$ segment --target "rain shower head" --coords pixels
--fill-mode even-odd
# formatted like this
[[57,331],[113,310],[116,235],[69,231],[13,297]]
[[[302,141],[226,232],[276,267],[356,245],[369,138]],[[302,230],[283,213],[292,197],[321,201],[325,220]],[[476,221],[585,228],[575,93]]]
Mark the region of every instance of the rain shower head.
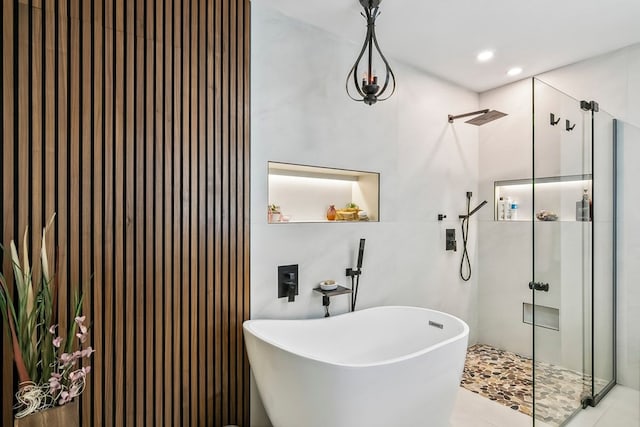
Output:
[[483,109],[485,110],[481,110],[463,114],[454,116],[452,115],[448,115],[448,122],[453,123],[455,119],[472,116],[479,116],[465,122],[473,125],[480,126],[492,121],[498,119],[507,115],[508,114],[495,110]]

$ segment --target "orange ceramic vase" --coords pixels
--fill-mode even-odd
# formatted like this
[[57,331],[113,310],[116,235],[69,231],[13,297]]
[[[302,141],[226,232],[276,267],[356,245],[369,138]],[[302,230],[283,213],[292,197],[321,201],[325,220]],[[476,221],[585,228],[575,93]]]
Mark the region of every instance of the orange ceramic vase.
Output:
[[327,211],[326,216],[327,220],[332,221],[334,221],[336,218],[337,213],[334,205],[330,205],[329,209]]

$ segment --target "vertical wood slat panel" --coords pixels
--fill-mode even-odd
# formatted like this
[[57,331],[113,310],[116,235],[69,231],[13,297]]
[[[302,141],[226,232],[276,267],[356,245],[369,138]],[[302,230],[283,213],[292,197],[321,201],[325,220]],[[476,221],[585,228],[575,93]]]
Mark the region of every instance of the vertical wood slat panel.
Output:
[[115,365],[114,354],[114,341],[113,320],[114,312],[113,291],[115,287],[114,280],[114,200],[113,196],[114,174],[113,170],[114,146],[114,86],[114,47],[115,41],[113,0],[104,0],[104,28],[103,83],[104,87],[103,112],[103,185],[102,189],[103,199],[102,222],[103,244],[102,272],[103,276],[102,301],[102,312],[103,330],[94,332],[98,335],[101,331],[102,341],[100,350],[104,361],[102,374],[103,388],[103,414],[102,423],[106,426],[115,425],[114,416],[114,382],[113,378]]
[[[135,290],[134,316],[132,320],[135,325],[135,363],[132,377],[136,378],[135,385],[135,426],[144,426],[149,408],[147,405],[148,397],[152,395],[152,388],[148,386],[148,372],[146,368],[145,349],[152,350],[147,341],[148,335],[144,328],[147,324],[146,320],[153,311],[153,293],[154,283],[151,279],[146,286],[135,286],[146,282],[146,237],[145,218],[146,186],[145,137],[146,128],[145,113],[146,90],[145,83],[145,43],[144,0],[137,0],[135,7],[135,39],[134,47],[136,60],[134,73],[135,79],[135,161],[135,180],[133,176],[135,211],[135,250],[134,254],[135,280],[131,285]],[[152,362],[147,364],[153,366]]]
[[[153,310],[147,310],[146,345],[147,352],[157,351],[158,348],[163,349],[162,337],[159,332],[164,319],[162,315],[162,303],[163,289],[161,277],[155,270],[154,261],[156,257],[156,239],[155,226],[159,212],[155,208],[154,185],[156,181],[155,166],[156,159],[154,149],[156,136],[154,128],[155,118],[155,79],[148,78],[155,75],[155,16],[154,1],[145,0],[145,9],[144,18],[146,23],[144,40],[145,68],[144,76],[145,86],[145,153],[145,189],[146,193],[144,215],[145,220],[146,264],[146,281],[151,280],[151,285],[146,287],[146,295],[148,307],[153,307]],[[160,351],[159,355],[152,359],[152,363],[145,363],[146,369],[146,392],[147,404],[145,410],[148,424],[157,426],[161,419],[162,403],[162,360],[164,351]]]
[[125,408],[126,399],[123,399],[125,387],[125,354],[126,350],[125,307],[126,278],[125,265],[125,210],[124,206],[126,194],[125,181],[125,146],[126,142],[125,89],[125,66],[128,61],[124,40],[125,36],[125,0],[115,0],[115,23],[114,27],[115,43],[115,89],[114,98],[115,110],[114,119],[115,123],[114,178],[114,289],[114,303],[116,308],[114,316],[115,346],[114,344],[115,368],[113,374],[115,395],[114,396],[115,420],[116,424],[123,424],[125,419]]
[[[0,200],[2,204],[2,237],[0,241],[5,248],[9,247],[10,240],[14,234],[14,202],[16,196],[14,190],[14,132],[16,127],[14,106],[15,96],[14,92],[17,88],[14,71],[15,62],[14,41],[17,32],[14,26],[14,2],[10,0],[3,0],[2,21],[2,75],[2,144],[2,188],[3,196]],[[12,357],[5,357],[11,354],[11,343],[7,333],[7,327],[3,322],[1,330],[2,336],[2,382],[3,386],[1,407],[2,413],[0,420],[3,425],[10,425],[13,402],[12,393],[6,390],[9,385],[13,391],[15,381]],[[2,253],[2,269],[9,289],[13,289],[13,280],[11,275],[6,273],[11,271],[11,264],[10,257]]]
[[180,357],[181,369],[180,373],[181,403],[181,425],[190,425],[189,396],[190,391],[189,370],[190,348],[190,248],[191,237],[189,227],[190,219],[190,196],[189,191],[190,179],[190,163],[189,159],[191,143],[190,133],[190,106],[189,102],[190,88],[190,4],[191,0],[182,0],[181,21],[181,45],[182,53],[180,64],[182,77],[181,82],[181,138],[182,142],[181,153],[181,194],[180,201],[181,233],[182,237],[180,246],[181,254],[181,270],[182,280],[180,289],[181,299],[180,319],[181,323],[181,343],[182,353]]
[[[30,117],[31,137],[30,160],[32,165],[28,185],[29,185],[31,216],[29,234],[33,254],[39,254],[41,247],[41,235],[40,231],[44,225],[42,216],[43,204],[41,200],[43,190],[42,186],[43,148],[43,99],[42,76],[43,71],[42,50],[42,20],[43,16],[41,7],[34,2],[30,18],[31,22],[31,35],[30,48],[31,54],[29,76],[31,80],[30,97]],[[41,267],[38,262],[33,262],[33,255],[31,259],[33,273],[37,278],[40,273]]]
[[[165,59],[163,47],[166,41],[164,34],[164,20],[165,12],[164,5],[160,2],[149,2],[149,6],[155,3],[155,9],[153,29],[154,34],[153,53],[153,72],[155,84],[152,88],[154,107],[150,119],[153,123],[154,141],[153,148],[155,159],[153,163],[154,174],[151,188],[155,193],[153,205],[157,214],[154,219],[155,231],[155,271],[156,283],[160,285],[156,292],[157,309],[156,314],[157,324],[164,326],[156,329],[156,348],[162,348],[162,357],[156,360],[156,420],[169,420],[171,415],[171,405],[166,395],[171,395],[171,390],[166,388],[172,378],[170,361],[171,347],[170,331],[172,318],[165,304],[171,299],[167,298],[171,291],[171,286],[166,285],[170,280],[170,276],[165,274],[171,267],[172,263],[166,261],[166,249],[171,243],[172,239],[168,238],[167,225],[164,221],[167,216],[165,201],[171,199],[171,191],[163,174],[166,151],[166,146],[164,128],[164,75]],[[166,294],[159,291],[166,288]]]
[[105,77],[104,11],[102,2],[97,1],[93,3],[93,73],[93,166],[94,191],[92,199],[93,207],[93,216],[91,220],[93,228],[93,277],[91,282],[93,286],[93,312],[91,317],[94,323],[92,334],[94,348],[99,349],[94,353],[92,361],[94,370],[92,377],[94,399],[91,403],[92,424],[98,427],[103,425],[103,416],[105,395],[104,390],[104,372],[105,349],[103,337],[104,333],[104,265],[104,181],[104,155],[105,125],[104,121]]
[[198,87],[197,91],[198,97],[198,138],[199,142],[197,158],[199,162],[198,185],[198,318],[198,353],[197,357],[198,363],[198,388],[197,395],[199,412],[198,417],[198,425],[206,425],[209,419],[206,415],[207,400],[206,377],[207,370],[206,333],[206,307],[207,283],[206,276],[207,260],[206,256],[207,224],[206,196],[207,186],[206,163],[207,164],[205,130],[206,117],[205,108],[207,89],[205,84],[206,62],[206,51],[205,38],[206,32],[205,19],[206,13],[205,0],[200,0],[198,10]]
[[229,199],[231,173],[230,168],[230,141],[231,137],[229,129],[230,123],[230,110],[229,106],[230,100],[230,77],[229,40],[230,36],[229,21],[229,15],[230,3],[223,3],[221,9],[222,23],[222,52],[221,67],[223,71],[220,89],[222,96],[222,105],[220,106],[222,115],[221,132],[221,181],[222,187],[220,203],[221,207],[222,225],[221,238],[222,246],[220,247],[222,259],[221,304],[220,308],[221,314],[221,339],[222,355],[221,359],[222,365],[222,387],[223,391],[222,400],[222,419],[230,418],[230,379],[228,374],[230,354],[229,350],[231,346],[230,339],[229,314],[230,293],[234,286],[231,282],[230,265],[230,247],[229,242],[231,237]]
[[[81,106],[82,119],[80,129],[81,164],[80,171],[81,194],[80,203],[81,214],[80,219],[80,245],[81,263],[80,286],[84,295],[83,306],[83,313],[93,313],[93,289],[91,281],[93,276],[93,233],[93,210],[94,206],[92,198],[94,193],[94,183],[92,159],[94,146],[91,142],[93,137],[94,121],[92,98],[93,81],[92,42],[93,29],[92,3],[82,2],[81,9],[80,35],[82,58],[80,62]],[[92,416],[93,412],[92,407],[95,375],[88,376],[88,382],[82,402],[82,425],[93,425]],[[88,341],[94,343],[93,329],[89,329]],[[84,365],[90,365],[89,361],[85,361]]]
[[[123,3],[124,15],[124,52],[125,60],[123,70],[124,83],[123,88],[124,111],[123,178],[123,196],[124,200],[123,211],[124,245],[124,269],[123,276],[124,290],[123,294],[124,302],[122,307],[124,311],[122,331],[124,332],[125,342],[123,359],[124,367],[123,372],[124,376],[123,385],[127,390],[128,398],[124,400],[124,425],[131,426],[135,425],[136,400],[136,385],[138,381],[143,382],[144,377],[136,378],[135,349],[134,342],[137,322],[134,316],[135,303],[134,290],[135,285],[134,280],[135,274],[134,255],[136,251],[135,242],[135,210],[134,206],[136,183],[134,176],[134,167],[136,142],[134,129],[136,125],[135,94],[135,53],[134,46],[136,37],[135,32],[135,0],[128,0]],[[143,311],[143,306],[138,308]]]
[[216,409],[215,403],[216,389],[214,382],[214,373],[217,367],[217,361],[209,362],[212,356],[216,360],[214,349],[215,345],[214,320],[214,271],[215,265],[214,242],[214,211],[215,195],[214,178],[215,174],[214,163],[214,150],[211,144],[217,142],[214,138],[214,99],[213,95],[214,89],[214,29],[214,5],[206,0],[205,25],[206,29],[205,70],[206,108],[205,107],[206,129],[205,157],[206,161],[206,236],[206,314],[205,318],[206,330],[206,353],[209,359],[206,365],[206,420],[218,421],[214,416]]
[[[63,331],[72,320],[71,305],[77,290],[85,292],[83,311],[91,321],[90,344],[97,350],[90,362],[93,367],[81,405],[81,425],[200,425],[249,424],[248,368],[241,331],[242,321],[249,317],[248,228],[249,0],[91,0],[2,0],[2,168],[0,172],[2,243],[20,239],[29,225],[32,261],[39,252],[40,230],[53,212],[57,214],[51,248],[47,248],[51,259],[57,246],[60,263],[60,326]],[[11,424],[12,389],[15,383],[10,346],[5,334],[2,338],[2,425]],[[3,273],[11,279],[9,258],[2,257]]]
[[224,368],[223,353],[225,332],[223,321],[223,244],[223,220],[223,163],[222,159],[223,153],[222,147],[225,136],[223,132],[223,102],[222,95],[226,88],[222,85],[223,65],[223,47],[222,42],[225,29],[222,25],[222,2],[216,0],[214,14],[215,19],[214,48],[214,78],[213,82],[214,108],[213,122],[214,126],[214,159],[215,181],[214,200],[213,204],[215,257],[214,263],[215,267],[214,290],[215,295],[214,306],[214,349],[215,371],[214,379],[215,395],[215,425],[222,425],[222,420],[227,418],[223,415],[223,389],[226,394],[227,385],[224,381]]

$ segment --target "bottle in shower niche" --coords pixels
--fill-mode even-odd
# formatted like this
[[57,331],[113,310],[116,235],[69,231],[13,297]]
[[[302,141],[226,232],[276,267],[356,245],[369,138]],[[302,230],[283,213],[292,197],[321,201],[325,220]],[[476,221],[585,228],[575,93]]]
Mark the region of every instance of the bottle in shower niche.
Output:
[[500,197],[498,202],[497,219],[500,221],[505,220],[505,201],[503,197]]
[[511,197],[507,197],[505,201],[505,206],[504,219],[507,220],[511,220],[512,218],[512,209],[511,209],[513,201]]
[[515,220],[514,221],[518,220],[518,206],[517,201],[513,200],[511,204],[510,212],[511,214],[511,220]]
[[583,189],[583,194],[582,199],[576,202],[576,221],[591,221],[591,203],[588,192],[587,188]]

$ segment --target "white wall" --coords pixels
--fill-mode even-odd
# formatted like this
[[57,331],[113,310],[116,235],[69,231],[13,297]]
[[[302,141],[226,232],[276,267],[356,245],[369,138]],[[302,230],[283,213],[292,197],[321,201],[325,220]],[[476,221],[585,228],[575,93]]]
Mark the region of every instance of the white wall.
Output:
[[[344,89],[344,82],[359,47],[320,30],[290,19],[257,3],[252,3],[252,20],[251,273],[251,318],[317,318],[323,315],[322,298],[311,290],[320,280],[332,278],[345,283],[344,268],[354,265],[359,237],[367,238],[358,308],[392,304],[415,305],[446,311],[462,318],[470,325],[472,343],[476,333],[476,273],[469,282],[462,282],[458,273],[461,252],[444,251],[446,228],[455,228],[461,246],[458,215],[465,210],[465,191],[474,191],[473,203],[477,203],[478,161],[478,128],[463,123],[447,124],[447,115],[477,110],[478,95],[439,80],[397,61],[391,60],[398,82],[398,91],[390,100],[371,107],[348,99]],[[267,163],[275,161],[380,172],[380,223],[267,224]],[[300,275],[299,294],[293,304],[277,297],[277,265],[298,264]],[[269,425],[254,388],[252,392],[252,426]],[[473,268],[477,269],[476,254],[477,227],[474,219],[471,225],[470,250]],[[347,297],[335,297],[331,305],[332,315],[347,312]],[[440,223],[436,218],[439,212],[449,217]]]
[[[480,213],[478,228],[478,342],[515,352],[529,357],[532,352],[531,326],[522,323],[522,302],[531,303],[531,293],[527,286],[531,276],[532,239],[530,222],[494,221],[493,208]],[[480,128],[479,173],[479,186],[480,196],[494,204],[494,181],[531,177],[532,172],[531,153],[531,102],[532,92],[530,79],[481,94],[480,106],[506,112],[508,116]]]

